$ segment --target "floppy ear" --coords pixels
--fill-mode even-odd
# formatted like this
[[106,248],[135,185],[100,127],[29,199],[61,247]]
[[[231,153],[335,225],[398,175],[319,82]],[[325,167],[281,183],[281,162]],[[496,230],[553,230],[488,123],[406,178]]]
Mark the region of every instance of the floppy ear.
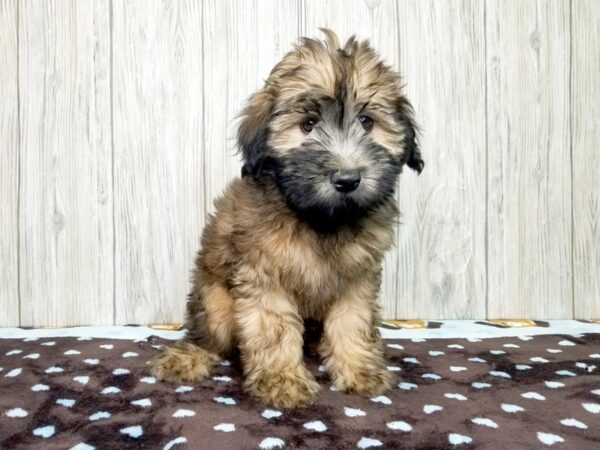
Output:
[[399,101],[397,107],[398,115],[398,119],[403,128],[404,138],[404,148],[403,162],[420,174],[423,169],[425,164],[421,155],[417,140],[418,127],[414,119],[414,111],[411,104],[403,96]]
[[242,170],[242,176],[250,175],[255,176],[259,176],[266,154],[267,144],[269,133],[269,124],[272,106],[272,95],[263,90],[257,92],[250,97],[249,102],[240,115],[240,122],[237,133],[237,139],[239,147],[243,157],[244,164]]

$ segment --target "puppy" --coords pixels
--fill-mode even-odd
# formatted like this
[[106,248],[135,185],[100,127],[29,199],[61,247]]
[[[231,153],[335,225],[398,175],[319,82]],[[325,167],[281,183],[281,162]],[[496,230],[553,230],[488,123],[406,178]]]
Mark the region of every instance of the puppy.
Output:
[[161,351],[153,360],[152,371],[157,378],[172,381],[199,381],[209,376],[215,363],[234,348],[239,348],[246,391],[266,404],[282,408],[298,407],[313,401],[320,387],[303,363],[303,319],[320,320],[323,330],[318,349],[328,372],[339,390],[367,396],[378,395],[391,387],[394,379],[386,367],[378,329],[378,298],[384,252],[393,244],[393,225],[398,213],[394,196],[398,176],[405,164],[420,173],[424,165],[418,148],[411,105],[403,95],[400,76],[382,61],[367,41],[348,40],[342,48],[335,33],[325,29],[326,41],[305,38],[273,68],[263,88],[251,96],[242,114],[237,137],[244,162],[241,178],[235,179],[215,203],[216,211],[206,225],[197,257],[187,304],[186,337]]

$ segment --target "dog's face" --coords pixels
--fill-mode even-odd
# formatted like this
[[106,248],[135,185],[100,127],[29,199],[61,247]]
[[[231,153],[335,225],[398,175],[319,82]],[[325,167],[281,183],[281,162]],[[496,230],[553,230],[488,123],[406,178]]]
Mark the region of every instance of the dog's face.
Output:
[[272,178],[284,196],[289,207],[310,223],[328,228],[356,221],[393,196],[398,176],[404,164],[420,172],[424,165],[417,146],[411,106],[402,94],[399,75],[386,66],[367,42],[358,42],[351,38],[341,50],[336,35],[325,29],[327,42],[305,39],[273,69],[263,89],[254,94],[243,112],[238,137],[244,160],[243,175]]

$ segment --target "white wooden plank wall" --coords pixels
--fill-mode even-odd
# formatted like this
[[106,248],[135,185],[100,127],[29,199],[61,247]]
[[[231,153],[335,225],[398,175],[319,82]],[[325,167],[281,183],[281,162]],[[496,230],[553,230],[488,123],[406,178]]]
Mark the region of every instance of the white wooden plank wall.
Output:
[[160,2],[112,0],[112,111],[114,160],[113,173],[114,203],[115,323],[173,322],[183,317],[190,270],[204,216],[203,179],[203,93],[202,4],[194,1]]
[[402,225],[399,229],[398,248],[397,296],[398,316],[410,318],[439,318],[456,319],[486,316],[485,212],[486,208],[485,185],[486,175],[485,104],[485,56],[484,3],[478,0],[452,1],[401,0],[398,5],[401,52],[401,69],[405,75],[408,97],[412,100],[422,132],[421,144],[426,166],[419,178],[408,169],[400,183],[400,205],[403,212]]
[[488,313],[494,317],[519,316],[569,318],[573,312],[571,223],[570,92],[569,86],[570,58],[569,3],[562,0],[491,0],[487,2],[486,27],[487,54],[488,206]]
[[17,0],[0,2],[0,312],[0,326],[13,326],[19,324],[19,288],[18,253],[19,235],[18,230],[19,192],[19,126],[17,66],[18,62],[17,15]]
[[112,221],[110,87],[110,29],[108,0],[36,1],[18,1],[18,75],[20,106],[19,262],[20,280],[20,325],[32,326],[51,325],[73,325],[83,323],[111,323],[113,314],[113,225]]
[[189,275],[200,234],[214,199],[241,169],[235,150],[235,117],[249,95],[263,83],[272,67],[301,35],[319,36],[318,27],[331,27],[344,39],[353,34],[370,39],[387,61],[402,72],[422,130],[421,144],[427,168],[419,178],[409,170],[402,175],[398,199],[402,213],[395,250],[386,257],[381,301],[385,318],[600,318],[600,65],[600,2],[593,0],[251,0],[0,0],[0,326],[54,326],[84,324],[179,322],[183,316]]
[[573,275],[574,315],[581,318],[600,316],[600,116],[600,3],[596,0],[577,0],[572,3],[571,87],[572,99],[571,103],[573,223]]

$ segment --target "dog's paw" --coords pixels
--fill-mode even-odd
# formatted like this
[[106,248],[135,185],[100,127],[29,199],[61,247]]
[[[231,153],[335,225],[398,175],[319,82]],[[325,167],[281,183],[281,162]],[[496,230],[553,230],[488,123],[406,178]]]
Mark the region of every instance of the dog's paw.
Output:
[[303,365],[295,368],[279,371],[260,371],[260,373],[250,374],[246,377],[245,386],[246,390],[253,396],[270,406],[278,408],[293,408],[305,406],[312,402],[320,391],[320,387],[308,370]]
[[151,372],[158,379],[172,382],[187,381],[200,381],[208,377],[213,367],[218,360],[218,356],[211,353],[189,342],[177,342],[173,346],[165,347],[155,356],[151,362]]
[[342,391],[349,393],[353,393],[368,397],[373,397],[381,394],[391,389],[395,381],[395,377],[384,366],[375,368],[352,371],[347,370],[342,374],[334,378],[334,384]]

